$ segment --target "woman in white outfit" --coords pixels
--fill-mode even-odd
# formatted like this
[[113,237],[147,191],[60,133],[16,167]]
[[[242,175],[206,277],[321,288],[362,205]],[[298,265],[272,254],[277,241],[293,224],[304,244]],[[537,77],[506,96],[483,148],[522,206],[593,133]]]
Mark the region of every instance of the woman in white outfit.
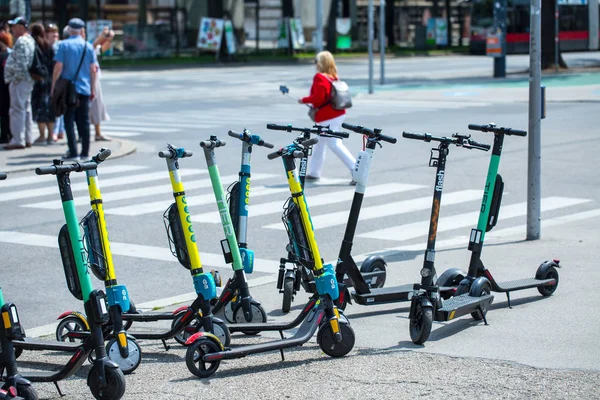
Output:
[[[337,110],[332,107],[331,102],[332,81],[338,80],[337,68],[332,54],[326,50],[317,54],[315,60],[317,72],[314,77],[312,86],[310,90],[310,95],[297,101],[302,104],[310,104],[317,109],[315,116],[315,122],[320,125],[329,125],[331,130],[339,131],[345,118],[345,110]],[[351,174],[355,165],[355,159],[339,138],[319,137],[319,142],[313,148],[312,155],[309,161],[306,179],[320,179],[327,148],[328,146],[345,165]],[[356,184],[353,180],[349,184]]]

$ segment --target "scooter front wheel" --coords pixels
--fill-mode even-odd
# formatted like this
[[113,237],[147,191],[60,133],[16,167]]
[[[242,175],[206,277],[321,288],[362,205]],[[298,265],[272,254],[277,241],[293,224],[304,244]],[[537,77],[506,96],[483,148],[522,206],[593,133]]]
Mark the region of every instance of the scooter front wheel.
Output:
[[220,364],[220,360],[210,362],[206,362],[202,359],[206,354],[215,353],[220,351],[219,346],[210,339],[204,337],[198,339],[188,347],[186,355],[186,365],[191,373],[200,378],[207,378],[213,375],[218,369]]
[[432,327],[433,315],[432,307],[423,306],[420,302],[416,304],[415,317],[410,319],[409,331],[412,342],[415,344],[421,345],[427,341],[430,335]]
[[[179,344],[184,345],[189,337],[198,331],[198,326],[201,325],[197,318],[195,318],[187,324],[182,330],[182,331],[177,334],[173,337]],[[181,320],[187,311],[185,310],[178,313],[173,320],[171,325],[171,329],[181,322]]]
[[106,346],[106,350],[108,357],[118,365],[122,372],[126,375],[131,373],[137,369],[141,362],[142,352],[140,347],[135,340],[128,338],[127,341],[127,346],[129,355],[126,359],[121,356],[118,341],[114,338],[109,340]]
[[37,393],[32,385],[28,384],[17,384],[16,386],[17,394],[25,400],[38,400],[39,398]]
[[[211,333],[215,335],[223,345],[225,347],[229,347],[231,340],[231,336],[228,328],[226,324],[222,321],[215,319],[213,321],[213,330]],[[198,326],[197,332],[204,331],[202,324],[200,323]]]
[[343,323],[341,320],[339,325],[342,338],[341,342],[336,342],[334,336],[331,325],[327,322],[322,323],[317,334],[317,341],[322,351],[331,357],[343,357],[351,351],[355,343],[355,335],[352,328],[349,324]]
[[88,374],[87,383],[93,396],[98,400],[118,400],[122,398],[125,392],[126,383],[123,372],[118,368],[111,368],[109,367],[105,368],[106,385],[102,387],[100,386],[99,377],[99,372],[97,366],[93,365]]
[[[250,323],[267,323],[267,316],[265,311],[260,304],[251,303],[251,319]],[[247,322],[245,318],[244,313],[241,302],[236,305],[234,312],[234,318],[237,323],[245,323]],[[246,330],[242,332],[246,335],[255,335],[259,333],[259,330]]]
[[290,277],[284,278],[283,289],[283,295],[282,310],[284,313],[288,313],[290,311],[294,293],[294,278]]
[[83,339],[76,339],[69,336],[70,332],[82,332],[87,330],[82,321],[78,318],[74,316],[68,316],[60,321],[56,329],[56,337],[57,341],[66,342],[64,341],[75,342],[83,342]]

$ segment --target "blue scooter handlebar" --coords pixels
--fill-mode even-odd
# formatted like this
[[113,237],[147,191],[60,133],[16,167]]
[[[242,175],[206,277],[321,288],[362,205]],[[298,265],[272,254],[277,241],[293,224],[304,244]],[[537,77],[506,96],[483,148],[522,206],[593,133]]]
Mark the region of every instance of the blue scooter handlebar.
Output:
[[[244,133],[240,133],[230,130],[228,132],[228,136],[236,138],[242,141],[250,142],[251,138],[250,135]],[[261,139],[259,139],[255,144],[259,146],[262,146],[268,148],[274,148],[274,145]]]

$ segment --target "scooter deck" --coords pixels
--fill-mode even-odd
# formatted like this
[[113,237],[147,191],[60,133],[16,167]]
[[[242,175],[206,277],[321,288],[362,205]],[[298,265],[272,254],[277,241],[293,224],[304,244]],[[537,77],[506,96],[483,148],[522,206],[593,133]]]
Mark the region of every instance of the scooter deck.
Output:
[[122,314],[123,321],[128,321],[149,322],[163,320],[173,320],[176,316],[171,312],[147,312],[136,314],[130,314],[126,313]]
[[376,288],[372,288],[369,293],[360,294],[355,292],[351,293],[352,297],[358,304],[365,305],[370,305],[397,302],[402,302],[409,301],[414,291],[414,284],[407,284],[393,287]]
[[486,308],[490,306],[493,300],[494,296],[490,294],[478,297],[469,296],[469,294],[461,294],[463,295],[455,296],[443,301],[442,307],[436,310],[435,319],[437,321],[449,321],[458,317],[477,311],[479,307]]
[[75,353],[84,346],[80,343],[72,342],[65,342],[38,340],[26,338],[23,341],[19,340],[13,340],[12,342],[15,348],[20,348],[26,350],[40,350],[61,351]]
[[515,291],[527,289],[534,288],[547,285],[552,283],[555,279],[544,279],[529,278],[525,279],[516,280],[501,282],[497,282],[498,289],[493,291],[506,292]]

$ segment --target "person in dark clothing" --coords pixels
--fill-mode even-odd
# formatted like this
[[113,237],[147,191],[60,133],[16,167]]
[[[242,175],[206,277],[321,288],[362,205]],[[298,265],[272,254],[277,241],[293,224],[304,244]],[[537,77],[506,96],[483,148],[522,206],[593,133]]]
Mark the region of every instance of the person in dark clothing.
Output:
[[43,65],[46,67],[46,73],[42,81],[36,81],[33,88],[31,101],[32,105],[33,120],[37,123],[40,135],[33,143],[39,145],[53,144],[52,136],[54,128],[55,118],[50,101],[50,92],[52,81],[52,75],[54,64],[54,51],[46,38],[44,26],[40,23],[34,23],[31,27],[31,34],[36,43],[36,49]]
[[0,143],[5,144],[9,143],[12,136],[10,130],[10,121],[9,117],[10,101],[9,88],[4,79],[4,67],[9,54],[10,47],[12,43],[12,37],[8,32],[1,31],[0,34]]

